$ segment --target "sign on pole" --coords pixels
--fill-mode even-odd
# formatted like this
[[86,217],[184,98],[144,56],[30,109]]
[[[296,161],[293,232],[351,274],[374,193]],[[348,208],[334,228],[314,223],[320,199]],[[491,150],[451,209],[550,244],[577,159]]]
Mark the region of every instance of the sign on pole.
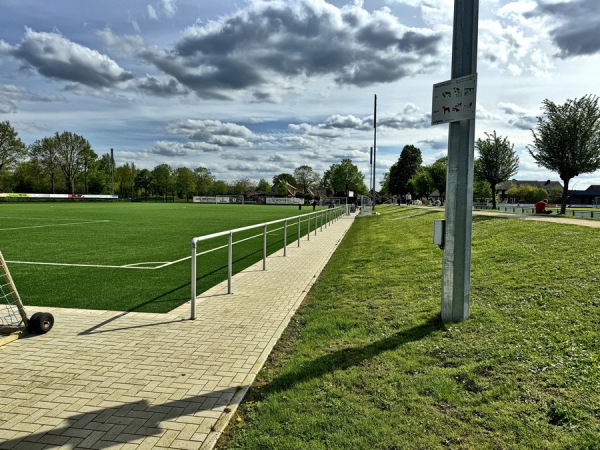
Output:
[[477,75],[473,74],[438,83],[433,85],[432,108],[432,119],[431,124],[433,125],[471,119],[475,119]]

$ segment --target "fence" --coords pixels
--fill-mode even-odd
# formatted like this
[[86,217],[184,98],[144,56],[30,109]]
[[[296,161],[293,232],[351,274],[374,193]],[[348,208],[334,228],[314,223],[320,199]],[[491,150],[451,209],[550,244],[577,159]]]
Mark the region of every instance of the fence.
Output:
[[197,274],[198,262],[197,243],[224,236],[228,236],[227,250],[228,256],[227,267],[227,276],[228,294],[232,294],[233,254],[234,234],[241,232],[259,228],[263,228],[263,255],[262,259],[263,271],[266,270],[268,226],[283,223],[284,236],[283,239],[283,256],[287,256],[287,235],[288,227],[292,221],[294,226],[297,224],[298,229],[297,246],[300,247],[301,235],[301,226],[304,220],[308,222],[306,236],[309,241],[312,230],[311,229],[311,220],[314,225],[314,231],[315,237],[319,226],[322,232],[324,226],[326,229],[328,224],[339,219],[343,214],[348,214],[346,205],[339,207],[321,210],[297,216],[234,229],[193,238],[191,244],[191,309],[190,320],[196,319]]
[[[501,211],[508,212],[530,214],[535,214],[535,207],[532,205],[498,205],[498,209]],[[596,211],[591,209],[585,210],[579,210],[569,209],[565,211],[565,216],[581,217],[584,218],[600,219],[600,214]],[[549,209],[556,210],[560,208],[557,204],[554,208],[546,208]]]

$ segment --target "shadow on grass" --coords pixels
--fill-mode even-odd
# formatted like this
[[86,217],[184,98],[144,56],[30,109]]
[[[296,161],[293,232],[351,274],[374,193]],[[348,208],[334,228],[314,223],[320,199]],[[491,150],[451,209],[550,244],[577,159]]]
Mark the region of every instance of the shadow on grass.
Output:
[[346,348],[317,358],[309,362],[298,371],[286,373],[274,379],[266,385],[255,388],[257,394],[264,395],[287,390],[298,384],[315,379],[327,374],[357,366],[387,351],[394,350],[408,343],[420,340],[434,332],[446,329],[439,314],[431,317],[424,323],[362,347]]

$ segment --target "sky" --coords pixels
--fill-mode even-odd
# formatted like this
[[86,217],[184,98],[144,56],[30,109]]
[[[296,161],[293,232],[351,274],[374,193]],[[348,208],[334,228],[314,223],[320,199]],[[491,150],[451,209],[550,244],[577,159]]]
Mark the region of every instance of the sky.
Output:
[[[347,157],[370,179],[369,149],[373,144],[374,98],[377,94],[376,186],[407,144],[419,147],[426,165],[447,154],[448,124],[431,126],[432,85],[450,79],[454,0],[269,0],[98,0],[3,0],[0,21],[0,121],[8,120],[26,144],[64,130],[83,135],[99,155],[114,149],[116,164],[134,163],[139,169],[166,163],[173,167],[207,167],[217,179],[232,181],[246,177],[257,182],[308,164],[319,174]],[[600,52],[600,0],[479,0],[478,75],[476,111],[476,139],[495,131],[513,144],[520,161],[516,180],[559,180],[558,175],[537,166],[527,150],[545,99],[561,104],[570,99],[599,94]],[[600,172],[578,176],[570,182],[571,189],[584,189],[591,184],[600,184]]]

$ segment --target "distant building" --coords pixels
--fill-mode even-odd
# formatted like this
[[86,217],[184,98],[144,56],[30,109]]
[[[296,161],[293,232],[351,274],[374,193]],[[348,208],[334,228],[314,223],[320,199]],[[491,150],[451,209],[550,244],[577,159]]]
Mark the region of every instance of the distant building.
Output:
[[287,196],[295,197],[296,193],[298,189],[290,184],[280,180],[277,177],[271,189],[271,193],[275,195],[281,195],[280,190],[283,185],[283,189],[287,191]]
[[501,202],[514,203],[518,201],[515,198],[507,194],[507,191],[513,186],[518,187],[523,185],[527,185],[539,188],[545,189],[546,191],[550,191],[555,188],[564,188],[560,182],[547,180],[548,181],[517,180],[513,179],[513,180],[506,181],[501,183],[496,186],[496,194],[500,199]]
[[568,190],[568,203],[575,205],[600,205],[600,185],[591,185],[585,190]]

